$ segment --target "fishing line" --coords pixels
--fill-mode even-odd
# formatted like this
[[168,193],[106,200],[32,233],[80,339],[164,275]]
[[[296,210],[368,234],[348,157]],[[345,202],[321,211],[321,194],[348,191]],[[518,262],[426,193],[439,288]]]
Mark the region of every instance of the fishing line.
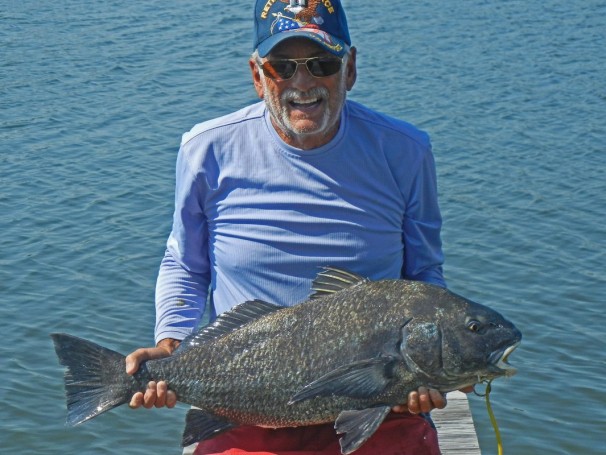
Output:
[[498,455],[503,455],[503,448],[502,441],[498,425],[491,406],[489,397],[491,390],[491,384],[492,380],[486,382],[486,386],[485,393],[481,394],[476,391],[474,385],[474,393],[478,396],[485,397],[486,404],[488,413],[495,433],[497,443]]

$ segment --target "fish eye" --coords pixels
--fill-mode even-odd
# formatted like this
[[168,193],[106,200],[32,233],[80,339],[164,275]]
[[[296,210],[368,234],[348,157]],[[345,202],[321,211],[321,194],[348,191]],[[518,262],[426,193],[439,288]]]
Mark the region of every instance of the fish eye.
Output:
[[479,321],[475,320],[472,320],[467,323],[467,327],[470,331],[475,333],[479,332],[482,327],[482,325]]

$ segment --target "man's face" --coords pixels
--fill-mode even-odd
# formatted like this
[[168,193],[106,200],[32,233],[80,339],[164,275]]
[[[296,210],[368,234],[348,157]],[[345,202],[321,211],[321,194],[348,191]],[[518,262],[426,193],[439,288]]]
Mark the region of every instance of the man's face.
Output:
[[[324,77],[313,77],[305,65],[299,65],[294,75],[288,80],[272,79],[264,75],[256,62],[251,59],[251,68],[256,89],[259,96],[264,99],[271,115],[272,122],[278,133],[286,143],[304,149],[319,147],[332,139],[338,130],[340,117],[347,90],[351,89],[355,81],[355,49],[352,49],[351,57],[345,59],[340,71],[333,75]],[[313,57],[335,57],[308,39],[297,38],[284,41],[275,47],[265,60],[288,59],[299,59]]]

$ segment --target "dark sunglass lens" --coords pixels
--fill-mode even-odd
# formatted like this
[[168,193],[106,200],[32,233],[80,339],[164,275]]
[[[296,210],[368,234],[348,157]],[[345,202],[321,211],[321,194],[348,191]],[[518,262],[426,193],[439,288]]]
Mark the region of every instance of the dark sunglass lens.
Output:
[[266,61],[263,65],[265,75],[273,79],[288,79],[293,76],[297,66],[295,62],[287,60],[278,60],[274,61]]
[[324,77],[332,75],[336,73],[340,70],[341,64],[341,60],[337,59],[323,58],[321,59],[315,59],[307,61],[307,66],[311,74],[316,77]]

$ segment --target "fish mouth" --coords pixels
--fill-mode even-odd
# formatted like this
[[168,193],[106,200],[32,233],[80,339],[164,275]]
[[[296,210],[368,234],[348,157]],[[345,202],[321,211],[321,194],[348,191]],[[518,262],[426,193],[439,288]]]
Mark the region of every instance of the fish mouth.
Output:
[[520,341],[515,343],[502,350],[495,351],[490,355],[489,360],[492,367],[496,368],[499,373],[508,376],[512,376],[517,373],[517,369],[508,363],[508,359],[512,352],[520,345]]

